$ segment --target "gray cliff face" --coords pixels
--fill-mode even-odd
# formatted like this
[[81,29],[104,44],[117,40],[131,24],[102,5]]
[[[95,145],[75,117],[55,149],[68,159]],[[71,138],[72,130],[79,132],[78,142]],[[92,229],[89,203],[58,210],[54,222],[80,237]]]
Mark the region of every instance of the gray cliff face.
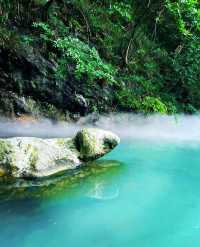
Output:
[[0,112],[2,116],[12,117],[24,114],[30,114],[37,117],[45,117],[53,119],[64,119],[68,120],[69,117],[75,119],[88,114],[96,109],[100,112],[109,112],[113,109],[112,104],[114,97],[112,92],[114,87],[108,83],[102,86],[101,83],[92,83],[94,84],[85,83],[85,80],[78,80],[74,75],[71,65],[66,67],[66,71],[61,78],[57,76],[59,69],[59,60],[57,57],[49,59],[40,51],[40,48],[32,48],[34,47],[24,45],[18,49],[4,48],[0,46],[0,69],[1,73],[0,84]]
[[43,177],[52,175],[56,173],[70,169],[73,169],[79,166],[84,162],[94,160],[104,155],[112,150],[119,142],[119,138],[114,134],[108,131],[101,130],[99,129],[87,128],[78,132],[74,138],[66,138],[44,139],[32,137],[20,137],[4,139],[0,139],[0,176],[17,177]]

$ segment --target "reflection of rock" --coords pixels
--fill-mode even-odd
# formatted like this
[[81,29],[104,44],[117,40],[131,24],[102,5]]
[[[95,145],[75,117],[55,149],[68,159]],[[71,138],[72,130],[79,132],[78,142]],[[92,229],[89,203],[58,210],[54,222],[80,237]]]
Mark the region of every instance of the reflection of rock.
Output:
[[0,176],[19,177],[44,177],[63,171],[75,168],[85,161],[94,160],[104,155],[110,151],[119,143],[119,139],[117,136],[110,132],[98,129],[88,128],[90,129],[84,129],[78,132],[74,138],[65,138],[45,139],[29,137],[20,137],[4,139],[0,139]]
[[[73,193],[74,195],[78,195],[85,196],[90,198],[99,199],[112,199],[117,196],[119,184],[118,185],[119,177],[122,173],[122,168],[125,168],[120,162],[116,161],[97,160],[90,163],[86,166],[81,167],[78,169],[70,170],[64,173],[49,177],[44,179],[28,180],[21,179],[11,180],[5,182],[0,183],[0,199],[29,198],[36,198],[56,196],[64,194],[65,195]],[[95,188],[97,188],[97,194],[94,193]]]
[[94,188],[91,189],[88,194],[88,197],[95,199],[102,200],[109,200],[117,198],[119,194],[119,189],[117,185],[106,184],[103,182],[98,182],[98,181],[94,184]]
[[[89,189],[88,187],[87,197],[98,200],[109,200],[117,198],[119,194],[119,186],[117,182],[118,180],[113,183],[110,179],[106,179],[106,177],[104,176],[94,176],[93,178],[92,176],[90,183],[91,183]],[[101,160],[99,161],[98,162],[98,166],[104,169],[116,171],[117,170],[121,167],[121,163],[118,163],[120,162],[110,160],[110,161],[105,160]],[[92,161],[91,166],[93,166],[93,162]]]

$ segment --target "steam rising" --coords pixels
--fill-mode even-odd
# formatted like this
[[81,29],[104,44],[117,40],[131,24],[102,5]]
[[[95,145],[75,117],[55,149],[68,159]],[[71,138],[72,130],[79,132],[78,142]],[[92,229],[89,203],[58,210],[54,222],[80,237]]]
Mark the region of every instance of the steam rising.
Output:
[[24,122],[1,119],[0,124],[0,137],[25,136],[33,136],[46,138],[61,137],[71,137],[80,129],[84,127],[96,127],[112,131],[117,134],[122,138],[160,140],[185,141],[200,141],[200,116],[196,115],[192,116],[181,115],[173,116],[165,116],[157,115],[145,116],[130,114],[117,114],[101,116],[99,117],[95,114],[82,118],[76,123],[59,122],[55,124],[50,121],[45,119],[37,122]]
[[18,136],[39,137],[44,138],[65,137],[69,137],[74,135],[79,128],[78,125],[73,124],[64,122],[54,123],[52,121],[45,119],[38,121],[22,121],[14,120],[16,121],[5,119],[1,119],[0,122],[0,137],[14,137]]
[[99,121],[98,121],[96,126],[111,130],[117,134],[122,138],[141,139],[159,140],[186,141],[200,141],[200,115],[178,115],[174,116],[158,115],[154,115],[146,116],[130,114],[117,114],[119,115],[114,115],[107,117],[101,117]]

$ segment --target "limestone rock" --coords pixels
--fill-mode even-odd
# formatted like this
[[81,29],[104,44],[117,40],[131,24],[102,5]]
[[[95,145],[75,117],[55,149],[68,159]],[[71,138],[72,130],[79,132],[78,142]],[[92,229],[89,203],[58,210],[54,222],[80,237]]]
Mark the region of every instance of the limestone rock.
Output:
[[78,132],[75,138],[75,144],[80,154],[79,158],[84,161],[90,161],[98,158],[101,157],[112,150],[113,149],[119,144],[120,139],[114,134],[112,132],[99,129],[95,128],[86,128]]
[[0,139],[0,176],[17,177],[43,177],[52,175],[56,173],[70,169],[73,169],[81,165],[84,161],[94,160],[102,156],[112,150],[119,142],[119,138],[112,133],[104,130],[88,128],[89,129],[84,129],[78,132],[74,138],[64,138],[44,139],[32,137],[19,137],[3,139]]

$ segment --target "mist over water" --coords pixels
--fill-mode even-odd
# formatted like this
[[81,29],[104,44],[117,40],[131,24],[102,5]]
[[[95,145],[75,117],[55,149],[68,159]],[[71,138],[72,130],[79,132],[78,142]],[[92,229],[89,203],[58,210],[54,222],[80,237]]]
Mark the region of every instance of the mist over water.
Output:
[[31,122],[33,121],[23,121],[4,119],[0,119],[0,137],[15,137],[20,136],[37,137],[46,138],[65,137],[69,137],[74,135],[80,127],[78,125],[65,122],[61,122],[55,123],[47,119],[43,119],[38,121]]
[[105,117],[101,117],[99,121],[97,122],[97,126],[102,128],[111,130],[116,133],[122,138],[138,139],[151,140],[157,140],[180,141],[200,141],[200,115],[176,115],[172,116],[162,115],[152,115],[146,116],[130,114],[118,114]]
[[46,138],[63,137],[71,137],[80,129],[84,127],[96,127],[112,131],[119,135],[123,139],[131,138],[132,139],[157,140],[180,141],[200,141],[200,115],[178,115],[174,116],[158,115],[151,115],[147,116],[132,114],[124,114],[114,114],[99,116],[93,114],[82,118],[76,123],[70,123],[64,122],[52,123],[50,120],[44,119],[37,122],[32,122],[14,121],[6,119],[0,119],[0,137],[25,136],[33,136]]
[[[184,115],[172,116],[165,116],[157,115],[145,116],[130,114],[115,114],[99,117],[94,114],[81,119],[76,123],[60,122],[56,124],[46,119],[38,122],[27,122],[11,121],[3,119],[0,122],[0,136],[9,136],[67,137],[72,136],[81,128],[85,126],[91,126],[110,130],[118,134],[122,140],[120,145],[102,159],[96,161],[89,165],[73,171],[69,174],[63,174],[49,180],[31,181],[17,181],[15,187],[11,184],[10,189],[6,184],[4,193],[1,186],[0,194],[2,197],[0,205],[0,226],[2,230],[0,237],[1,246],[28,247],[45,246],[47,242],[49,247],[65,246],[67,242],[71,247],[81,246],[85,247],[102,246],[132,246],[145,247],[149,246],[158,247],[188,247],[192,246],[197,247],[200,240],[200,218],[199,214],[200,208],[200,116],[188,116]],[[48,236],[53,236],[50,242]]]

